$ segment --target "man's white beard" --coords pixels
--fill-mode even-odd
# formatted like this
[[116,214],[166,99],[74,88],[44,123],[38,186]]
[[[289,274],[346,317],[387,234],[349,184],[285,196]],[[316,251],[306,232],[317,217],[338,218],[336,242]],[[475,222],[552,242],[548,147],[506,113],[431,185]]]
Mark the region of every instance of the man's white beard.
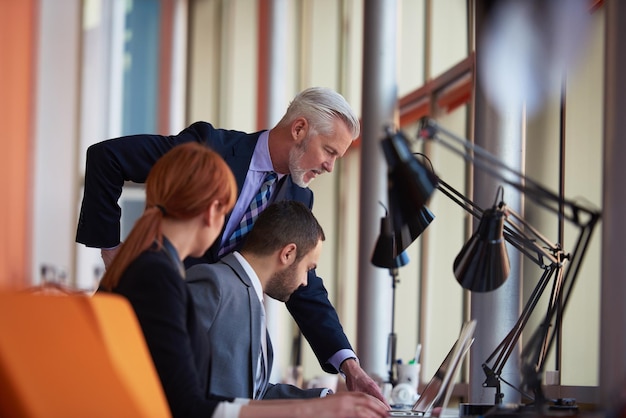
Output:
[[297,146],[291,149],[289,155],[289,169],[293,182],[300,187],[305,188],[309,185],[312,179],[308,181],[303,180],[305,176],[309,170],[302,169],[300,166],[300,162],[306,151],[306,145],[304,142],[301,146]]
[[299,169],[293,169],[291,170],[290,170],[293,182],[300,187],[305,188],[307,188],[313,179],[312,177],[311,180],[305,182],[304,177],[308,171]]

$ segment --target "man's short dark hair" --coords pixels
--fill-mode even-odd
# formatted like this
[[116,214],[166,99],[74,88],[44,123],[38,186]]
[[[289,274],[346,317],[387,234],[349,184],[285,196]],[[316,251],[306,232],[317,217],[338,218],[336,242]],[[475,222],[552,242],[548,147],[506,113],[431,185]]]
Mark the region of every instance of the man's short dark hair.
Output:
[[294,243],[297,247],[296,260],[300,260],[317,245],[318,241],[325,241],[325,236],[322,228],[309,208],[299,202],[286,200],[270,204],[258,217],[252,229],[246,238],[242,250],[256,255],[268,255],[290,243]]

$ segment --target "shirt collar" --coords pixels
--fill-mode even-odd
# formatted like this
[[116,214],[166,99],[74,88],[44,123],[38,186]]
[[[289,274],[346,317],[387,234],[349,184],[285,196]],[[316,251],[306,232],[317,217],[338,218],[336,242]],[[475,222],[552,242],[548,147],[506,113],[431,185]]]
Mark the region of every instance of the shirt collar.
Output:
[[258,140],[250,163],[249,170],[258,171],[263,172],[274,171],[270,156],[268,141],[269,137],[269,131],[263,131],[260,135]]
[[251,281],[257,295],[261,304],[263,301],[263,291],[261,283],[256,273],[247,261],[238,251],[234,251],[233,254],[237,259],[246,273],[249,277]]

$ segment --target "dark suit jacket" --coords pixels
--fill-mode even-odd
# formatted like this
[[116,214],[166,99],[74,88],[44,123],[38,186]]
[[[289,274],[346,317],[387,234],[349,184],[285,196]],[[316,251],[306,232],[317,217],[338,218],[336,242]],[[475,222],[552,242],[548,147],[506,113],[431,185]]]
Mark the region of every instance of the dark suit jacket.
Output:
[[[208,389],[210,393],[228,397],[254,398],[254,386],[258,363],[258,357],[262,338],[266,338],[267,344],[268,371],[272,370],[273,352],[269,334],[261,335],[262,307],[250,278],[234,255],[230,253],[214,264],[197,264],[187,270],[186,282],[191,291],[201,327],[208,335],[209,366]],[[266,377],[260,397],[266,399],[289,398],[311,398],[320,396],[321,389],[303,390],[291,385],[269,383],[269,372]]]
[[173,417],[210,417],[220,401],[230,398],[210,396],[207,390],[208,348],[207,334],[200,327],[190,293],[176,266],[164,250],[159,251],[147,250],[131,263],[121,277],[118,286],[112,291],[126,297],[135,311],[169,404]]
[[[76,241],[91,247],[108,248],[116,246],[120,240],[120,222],[121,210],[117,204],[125,180],[142,184],[156,160],[173,147],[185,142],[194,141],[207,145],[220,154],[229,165],[241,191],[260,132],[250,134],[242,132],[217,129],[207,122],[196,122],[176,135],[171,136],[149,135],[135,135],[109,140],[90,146],[88,150],[85,177],[85,187],[77,233]],[[308,277],[308,286],[302,287],[294,293],[287,304],[288,309],[311,346],[323,369],[329,372],[337,371],[326,361],[340,349],[352,349],[339,321],[336,311],[328,299],[328,294],[321,279],[311,270]],[[301,188],[293,183],[290,176],[285,176],[278,187],[276,199],[289,199],[299,201],[311,208],[313,204],[313,192],[307,188]],[[187,267],[202,261],[212,263],[218,260],[217,253],[221,240],[221,235],[201,260],[186,260]]]

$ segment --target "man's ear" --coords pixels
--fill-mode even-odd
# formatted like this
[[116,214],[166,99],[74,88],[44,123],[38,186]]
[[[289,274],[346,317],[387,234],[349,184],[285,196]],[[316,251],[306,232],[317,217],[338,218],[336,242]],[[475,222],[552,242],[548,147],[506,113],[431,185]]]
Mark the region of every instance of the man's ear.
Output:
[[302,117],[299,117],[293,121],[291,125],[291,131],[293,139],[297,142],[299,142],[306,138],[309,128],[309,124],[306,118]]
[[285,266],[289,266],[295,262],[297,253],[297,247],[295,243],[289,243],[282,248],[279,253],[280,263]]

